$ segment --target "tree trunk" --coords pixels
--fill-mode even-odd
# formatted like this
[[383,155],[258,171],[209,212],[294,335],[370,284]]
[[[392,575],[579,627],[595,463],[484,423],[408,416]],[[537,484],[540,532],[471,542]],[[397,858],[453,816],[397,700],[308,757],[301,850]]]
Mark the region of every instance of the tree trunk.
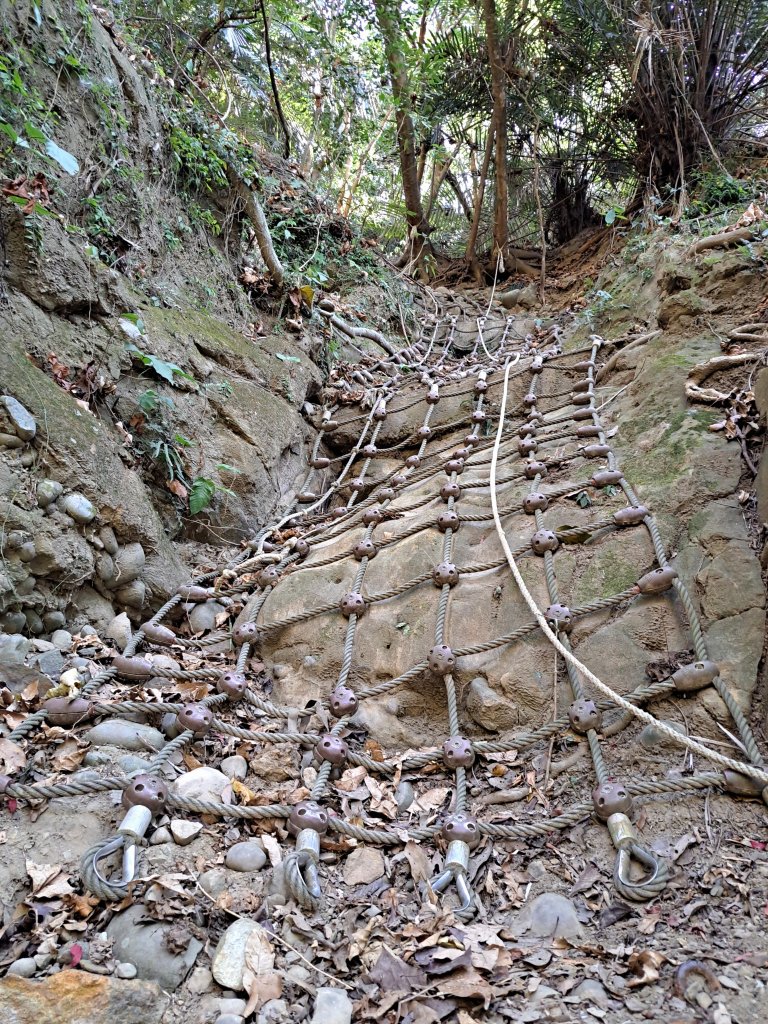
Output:
[[490,124],[488,131],[482,165],[480,170],[475,199],[473,215],[465,252],[465,262],[475,278],[479,281],[481,276],[475,250],[476,246],[480,220],[485,192],[485,187],[491,155],[493,150],[495,136],[493,124]]
[[400,36],[399,23],[401,17],[398,0],[373,0],[384,47],[395,107],[396,128],[408,233],[406,259],[422,269],[424,256],[429,247],[429,227],[424,217],[421,200],[416,157],[416,144],[414,126],[410,111],[410,89]]
[[275,251],[264,212],[251,189],[243,181],[229,164],[226,169],[228,181],[233,192],[242,202],[245,214],[253,227],[260,253],[276,287],[282,289],[285,279],[285,271]]
[[495,0],[483,0],[482,4],[486,33],[486,43],[491,72],[491,89],[493,102],[492,125],[495,136],[495,187],[494,222],[494,257],[502,256],[505,261],[507,255],[508,241],[508,190],[507,167],[507,96],[505,71],[502,60],[499,43]]

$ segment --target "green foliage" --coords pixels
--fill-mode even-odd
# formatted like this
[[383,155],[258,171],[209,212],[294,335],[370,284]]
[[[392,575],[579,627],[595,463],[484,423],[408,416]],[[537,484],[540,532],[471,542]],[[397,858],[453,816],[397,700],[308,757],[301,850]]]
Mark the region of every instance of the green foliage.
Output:
[[709,171],[700,172],[692,177],[691,190],[694,198],[690,204],[690,210],[697,214],[705,214],[749,202],[754,196],[754,187],[752,183],[740,180],[720,171]]
[[130,342],[126,348],[134,361],[139,363],[151,370],[174,387],[177,383],[177,378],[195,382],[195,378],[175,364],[166,361],[143,351]]
[[[198,476],[192,482],[189,492],[189,509],[191,515],[196,515],[210,506],[216,494],[221,493],[234,496],[232,491],[218,484],[213,479]],[[222,466],[230,472],[239,472],[228,466]]]

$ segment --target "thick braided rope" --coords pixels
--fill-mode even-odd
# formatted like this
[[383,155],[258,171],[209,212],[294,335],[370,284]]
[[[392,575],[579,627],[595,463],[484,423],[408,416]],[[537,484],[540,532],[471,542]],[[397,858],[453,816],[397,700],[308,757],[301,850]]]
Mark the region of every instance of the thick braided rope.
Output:
[[[496,484],[497,448],[491,467],[491,499],[496,530],[508,563],[521,593],[548,640],[557,651],[600,692],[641,721],[654,727],[677,746],[694,752],[720,766],[741,773],[761,782],[764,786],[768,785],[768,772],[751,764],[740,762],[719,753],[701,743],[681,734],[624,698],[604,683],[571,652],[567,650],[552,630],[528,589],[517,565],[515,557],[509,546],[499,517]],[[500,440],[504,420],[509,378],[505,375],[497,435]]]

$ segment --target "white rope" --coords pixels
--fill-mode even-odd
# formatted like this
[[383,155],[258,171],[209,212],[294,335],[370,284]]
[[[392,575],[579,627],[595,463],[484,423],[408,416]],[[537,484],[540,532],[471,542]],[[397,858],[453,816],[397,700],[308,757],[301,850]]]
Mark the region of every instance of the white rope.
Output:
[[729,758],[686,736],[682,735],[647,712],[628,701],[605,684],[562,644],[547,622],[545,617],[526,586],[505,536],[499,514],[496,492],[496,477],[498,456],[505,419],[509,373],[512,363],[507,363],[505,370],[498,426],[492,457],[490,473],[490,495],[495,526],[503,549],[511,570],[522,595],[546,637],[559,653],[586,679],[601,693],[636,718],[652,726],[675,744],[700,755],[723,768],[735,771],[768,785],[768,772],[753,765]]

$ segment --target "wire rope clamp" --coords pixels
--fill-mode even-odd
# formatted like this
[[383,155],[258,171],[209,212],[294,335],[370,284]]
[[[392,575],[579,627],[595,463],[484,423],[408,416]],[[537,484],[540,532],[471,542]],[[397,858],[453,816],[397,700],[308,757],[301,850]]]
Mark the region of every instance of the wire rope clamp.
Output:
[[373,411],[373,420],[382,421],[387,417],[387,407],[385,399],[379,399],[376,404]]
[[443,500],[447,502],[452,498],[455,500],[459,499],[461,495],[461,488],[459,484],[455,482],[446,482],[440,489],[440,495]]
[[533,480],[538,476],[542,477],[546,476],[548,471],[545,463],[538,460],[533,460],[526,463],[524,470],[524,474],[527,479]]
[[186,705],[178,712],[177,719],[178,724],[181,729],[191,731],[197,739],[209,733],[213,723],[213,715],[211,711],[204,703],[191,703]]
[[614,485],[619,484],[623,478],[623,472],[619,470],[602,470],[593,474],[589,481],[590,485],[597,488],[601,488]]
[[433,405],[437,404],[440,399],[438,383],[432,383],[430,386],[425,400],[428,404]]
[[556,632],[568,634],[572,631],[574,623],[570,608],[559,603],[553,603],[546,609],[545,616],[549,625]]
[[[614,884],[618,892],[626,898],[638,902],[649,901],[659,895],[666,886],[668,878],[668,869],[665,861],[639,843],[634,827],[625,813],[615,813],[608,818],[607,823],[612,842],[617,851],[613,874]],[[641,866],[646,874],[639,879],[632,879],[632,864],[633,860]]]
[[226,696],[229,700],[234,701],[240,700],[244,696],[247,685],[247,679],[243,673],[227,671],[217,680],[217,691]]
[[454,881],[461,901],[458,911],[466,911],[472,907],[474,900],[467,877],[471,850],[478,845],[480,838],[479,825],[474,817],[462,813],[456,813],[449,816],[442,827],[441,834],[448,843],[443,871],[428,884],[433,893],[443,892]]
[[613,518],[616,525],[621,527],[635,525],[642,523],[649,514],[647,507],[642,505],[638,506],[627,506],[615,512]]
[[452,458],[443,464],[443,471],[449,476],[455,473],[459,475],[463,473],[465,466],[463,458]]
[[177,642],[176,634],[169,628],[151,620],[141,625],[140,630],[148,641],[153,644],[160,646],[169,646]]
[[529,436],[534,436],[537,434],[538,430],[536,423],[530,422],[525,422],[518,429],[518,435],[522,438]]
[[580,452],[586,459],[593,459],[605,457],[610,453],[610,447],[606,444],[591,444],[583,447]]
[[471,767],[475,760],[475,752],[472,744],[470,740],[461,736],[454,736],[443,742],[443,761],[446,767],[453,769],[461,767],[466,768]]
[[368,458],[373,457],[378,453],[378,447],[373,443],[369,443],[364,446],[362,450],[363,454]]
[[568,717],[570,725],[573,731],[583,735],[592,730],[600,730],[602,723],[602,713],[594,701],[590,699],[581,699],[573,702],[568,709]]
[[591,393],[571,392],[570,400],[573,405],[580,406],[586,406],[592,404],[593,397]]
[[318,456],[311,460],[310,464],[312,468],[317,469],[327,469],[330,465],[330,458],[323,456]]
[[702,660],[681,667],[671,676],[671,680],[677,690],[681,692],[690,692],[699,690],[712,683],[719,673],[718,665],[710,660]]
[[329,705],[331,713],[334,717],[339,718],[355,714],[358,708],[359,704],[358,698],[352,689],[343,685],[338,685],[331,693],[329,699]]
[[444,533],[449,529],[454,531],[458,530],[460,523],[459,514],[452,510],[447,510],[440,513],[437,518],[437,525],[440,532]]
[[70,728],[87,719],[91,716],[92,710],[90,702],[82,697],[76,697],[72,699],[64,697],[54,697],[47,700],[42,704],[42,709],[46,711],[48,724],[66,728]]
[[232,631],[232,639],[235,645],[239,646],[252,643],[255,641],[258,635],[258,628],[255,622],[246,621],[235,626]]
[[134,656],[116,655],[113,661],[113,666],[120,677],[128,679],[135,679],[140,680],[149,679],[153,673],[153,667],[149,662],[142,658]]
[[314,749],[315,754],[321,761],[326,761],[335,766],[340,766],[347,760],[348,754],[348,748],[346,742],[338,736],[328,733],[320,737]]
[[517,447],[519,456],[526,456],[536,451],[538,447],[538,443],[532,438],[527,438],[523,439],[519,439]]
[[274,587],[280,578],[280,573],[276,566],[272,565],[266,567],[258,574],[257,581],[258,586],[265,590],[268,587]]
[[588,437],[594,437],[599,436],[601,430],[600,426],[593,424],[586,424],[576,428],[576,436],[581,438]]
[[210,599],[214,596],[214,592],[212,588],[208,588],[196,585],[185,585],[178,588],[177,593],[182,600],[189,603],[199,603],[204,602]]
[[534,553],[542,556],[547,552],[554,552],[559,546],[559,542],[556,535],[553,531],[546,529],[542,529],[536,531],[531,538],[531,547]]
[[588,378],[575,382],[572,387],[573,392],[578,393],[586,392],[590,390],[592,383]]
[[474,447],[480,443],[481,439],[476,433],[471,433],[464,436],[463,442],[465,446]]
[[413,469],[419,468],[421,463],[421,459],[419,455],[415,454],[406,457],[405,463],[406,467]]
[[359,617],[365,613],[366,609],[366,602],[362,595],[355,592],[351,592],[344,595],[339,602],[339,608],[342,613],[347,619],[354,615]]
[[670,566],[664,566],[651,571],[640,578],[637,583],[638,593],[645,594],[654,594],[668,591],[672,586],[674,580],[678,578],[678,573]]
[[523,404],[527,406],[535,406],[537,402],[537,396],[535,392],[529,392],[523,396]]
[[377,553],[377,548],[373,541],[369,539],[364,539],[356,544],[353,549],[354,558],[358,561],[362,561],[364,558],[373,559]]
[[451,562],[442,562],[435,566],[432,575],[433,582],[436,587],[441,588],[446,585],[453,587],[459,582],[460,574],[455,564]]
[[525,514],[532,515],[537,511],[545,511],[548,507],[550,501],[544,493],[532,491],[523,499],[523,510]]

